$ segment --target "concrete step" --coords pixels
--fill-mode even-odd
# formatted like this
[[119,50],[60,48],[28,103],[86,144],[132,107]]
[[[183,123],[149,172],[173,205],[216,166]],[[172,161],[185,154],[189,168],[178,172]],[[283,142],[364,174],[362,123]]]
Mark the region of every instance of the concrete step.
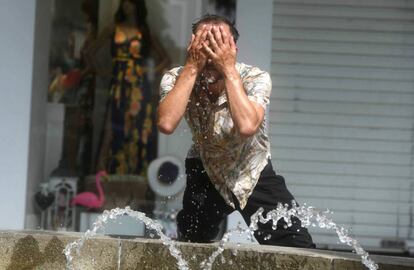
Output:
[[[361,264],[359,257],[351,253],[269,246],[228,244],[222,256],[219,256],[213,265],[213,269],[238,270],[242,269],[301,270],[362,270],[368,269]],[[122,239],[106,236],[98,236],[86,242],[79,256],[75,256],[74,264],[76,269],[84,270],[95,269],[119,269],[126,270],[133,269],[137,270],[144,269],[177,269],[176,260],[170,255],[168,250],[160,240],[150,239]],[[81,237],[81,233],[73,233],[42,231],[0,231],[0,269],[15,270],[31,269],[44,270],[66,270],[66,259],[62,252],[66,245]],[[217,243],[209,244],[177,243],[180,249],[189,263],[190,269],[200,269],[199,264],[217,249]],[[373,260],[379,264],[381,270],[414,270],[414,258],[408,258],[385,256],[372,256]],[[120,268],[118,268],[118,259],[120,255]]]

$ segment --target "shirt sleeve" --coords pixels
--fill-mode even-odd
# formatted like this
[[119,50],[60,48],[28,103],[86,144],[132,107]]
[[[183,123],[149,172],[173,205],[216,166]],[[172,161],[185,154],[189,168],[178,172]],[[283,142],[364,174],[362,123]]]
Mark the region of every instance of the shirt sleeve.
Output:
[[172,69],[172,70],[167,71],[163,76],[160,83],[160,101],[158,102],[162,102],[163,100],[171,90],[174,86],[178,75],[177,76],[177,71],[176,69]]
[[247,94],[248,99],[262,105],[266,110],[266,106],[269,104],[272,85],[270,75],[266,72],[254,67],[251,68],[251,69],[242,80],[245,89]]

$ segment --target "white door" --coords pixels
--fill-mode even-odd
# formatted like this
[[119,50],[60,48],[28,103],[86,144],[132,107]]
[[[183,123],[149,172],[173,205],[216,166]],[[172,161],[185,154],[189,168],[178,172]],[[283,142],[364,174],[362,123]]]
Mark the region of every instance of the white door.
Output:
[[[350,228],[360,243],[368,247],[380,247],[383,239],[406,239],[413,236],[413,167],[414,87],[414,1],[394,0],[275,0],[273,6],[272,80],[273,86],[270,114],[270,122],[272,146],[272,156],[277,172],[285,176],[288,186],[300,203],[334,211],[333,217],[336,222]],[[338,244],[338,238],[331,232],[316,228],[311,230],[316,243],[334,245]]]

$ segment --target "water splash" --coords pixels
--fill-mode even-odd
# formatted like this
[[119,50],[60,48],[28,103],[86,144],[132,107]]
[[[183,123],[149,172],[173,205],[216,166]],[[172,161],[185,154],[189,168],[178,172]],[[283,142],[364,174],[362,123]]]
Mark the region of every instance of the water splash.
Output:
[[110,220],[113,220],[120,216],[127,215],[139,221],[141,221],[145,224],[147,228],[156,232],[162,241],[163,244],[168,247],[170,253],[177,261],[177,265],[180,270],[189,270],[188,264],[182,257],[181,253],[176,246],[175,242],[165,235],[162,231],[162,226],[157,222],[148,217],[143,213],[138,211],[134,211],[128,206],[124,209],[116,208],[109,211],[105,210],[102,215],[99,216],[93,225],[92,229],[85,232],[85,234],[79,239],[71,243],[66,246],[63,252],[65,254],[67,262],[66,266],[67,270],[75,270],[73,265],[73,261],[72,250],[75,250],[77,255],[79,255],[80,251],[86,240],[93,237],[97,234],[98,230],[103,229],[105,224]]
[[306,205],[298,206],[296,202],[293,200],[291,209],[287,204],[283,205],[279,203],[276,209],[269,211],[266,215],[266,217],[263,216],[264,210],[263,208],[259,208],[251,217],[250,227],[243,229],[239,227],[225,233],[216,251],[206,260],[201,263],[200,266],[203,270],[210,270],[215,260],[224,250],[224,245],[228,242],[231,235],[236,232],[242,234],[246,234],[249,240],[253,241],[254,233],[258,228],[258,223],[266,223],[270,221],[272,222],[272,229],[276,231],[278,221],[282,220],[286,223],[288,227],[292,226],[291,217],[297,217],[302,223],[302,227],[317,226],[330,230],[334,230],[338,236],[341,242],[351,247],[361,258],[362,263],[370,270],[378,270],[378,265],[369,258],[369,254],[363,249],[356,239],[349,236],[348,230],[335,223],[326,215],[332,213],[328,210],[323,212],[317,210],[310,206],[306,208]]
[[[239,225],[237,228],[230,230],[227,231],[223,236],[219,243],[217,250],[212,253],[209,258],[205,260],[200,263],[200,268],[204,270],[210,270],[212,267],[214,262],[219,255],[224,251],[224,247],[225,245],[229,240],[231,235],[235,233],[242,234],[246,234],[249,241],[254,242],[254,231],[249,228],[244,229]],[[237,250],[233,250],[233,255],[237,255]],[[241,244],[237,244],[238,248]]]
[[[251,217],[250,227],[244,229],[239,226],[235,229],[226,232],[220,241],[217,249],[211,254],[209,258],[200,263],[200,268],[204,270],[211,270],[214,263],[218,256],[223,253],[226,244],[229,240],[231,235],[235,233],[246,234],[248,240],[254,242],[254,232],[258,230],[258,223],[266,223],[271,221],[273,230],[277,230],[277,224],[281,219],[286,223],[288,227],[292,226],[291,217],[297,217],[301,222],[302,227],[318,226],[330,230],[334,230],[338,236],[341,242],[351,247],[361,258],[364,265],[370,270],[378,270],[378,265],[370,259],[368,254],[354,238],[350,237],[347,229],[336,224],[326,215],[331,213],[328,210],[323,212],[317,210],[310,206],[298,206],[294,200],[291,208],[287,205],[278,204],[276,209],[270,211],[264,216],[264,208],[259,208]],[[145,214],[126,207],[125,209],[116,208],[109,211],[106,210],[97,220],[93,225],[92,230],[88,230],[81,238],[67,245],[64,251],[67,261],[67,270],[74,270],[73,265],[73,257],[71,253],[74,248],[78,256],[85,241],[90,238],[96,235],[99,229],[103,229],[108,220],[117,218],[119,216],[128,215],[144,223],[148,229],[153,230],[158,234],[162,241],[162,243],[168,247],[171,254],[177,261],[178,270],[189,270],[188,264],[183,258],[181,253],[177,248],[174,241],[165,235],[162,231],[162,226],[157,222],[145,216]],[[235,250],[233,254],[238,254]]]

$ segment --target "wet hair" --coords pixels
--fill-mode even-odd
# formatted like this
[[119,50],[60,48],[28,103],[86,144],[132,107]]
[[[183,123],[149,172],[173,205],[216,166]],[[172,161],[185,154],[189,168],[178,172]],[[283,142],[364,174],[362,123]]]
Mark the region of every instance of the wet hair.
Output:
[[223,23],[228,25],[231,33],[235,42],[236,43],[239,37],[239,33],[235,26],[234,22],[229,21],[227,18],[217,15],[210,14],[206,14],[197,21],[196,22],[192,24],[192,31],[194,35],[199,25],[206,23],[211,23],[216,24]]
[[127,18],[122,6],[125,1],[129,1],[135,5],[135,10],[136,26],[142,33],[142,53],[144,56],[148,56],[150,51],[151,43],[151,36],[149,28],[147,22],[147,17],[148,13],[146,5],[145,0],[121,0],[117,11],[115,14],[115,23],[119,24],[125,22]]

